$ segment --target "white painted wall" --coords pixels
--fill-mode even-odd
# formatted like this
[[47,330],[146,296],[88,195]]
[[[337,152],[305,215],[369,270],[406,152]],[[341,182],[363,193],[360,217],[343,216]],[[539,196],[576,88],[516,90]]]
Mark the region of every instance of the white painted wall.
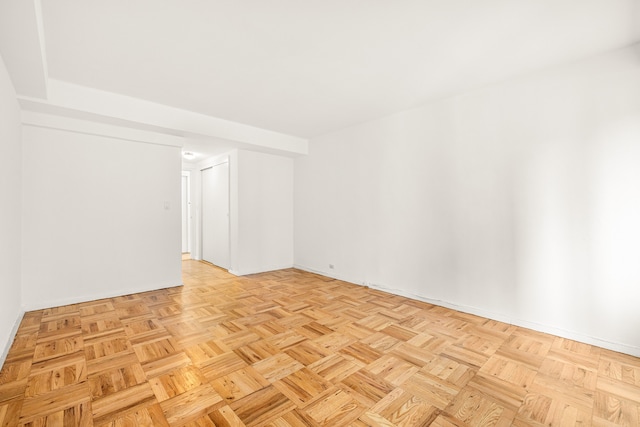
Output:
[[640,101],[640,60],[632,48],[487,88],[380,119],[312,140],[309,155],[295,159],[295,266],[475,313],[640,356]]
[[238,247],[237,258],[232,270],[236,274],[242,275],[293,267],[293,159],[285,157],[244,150],[237,150],[237,175],[232,174],[232,192],[235,178],[237,185],[237,229],[231,233],[237,236]]
[[22,299],[27,309],[46,307],[173,286],[181,285],[180,186],[181,164],[180,147],[146,143],[119,138],[91,135],[86,132],[76,132],[25,125],[23,131],[23,230]]
[[22,314],[20,289],[21,279],[21,160],[21,134],[20,113],[15,91],[3,61],[0,56],[0,367],[3,364]]

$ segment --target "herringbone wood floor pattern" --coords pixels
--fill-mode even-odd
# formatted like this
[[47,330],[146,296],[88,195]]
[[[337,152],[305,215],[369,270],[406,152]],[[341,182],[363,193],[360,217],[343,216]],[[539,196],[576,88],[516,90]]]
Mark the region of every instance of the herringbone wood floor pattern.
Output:
[[640,426],[640,359],[629,356],[292,269],[240,278],[198,261],[183,261],[184,286],[26,313],[0,376],[0,426],[112,425],[199,426],[571,426]]

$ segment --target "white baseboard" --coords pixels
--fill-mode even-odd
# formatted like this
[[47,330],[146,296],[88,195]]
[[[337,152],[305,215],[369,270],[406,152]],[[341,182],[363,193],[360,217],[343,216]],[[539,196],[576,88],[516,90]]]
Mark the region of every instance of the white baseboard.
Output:
[[346,276],[340,275],[334,272],[329,272],[315,269],[298,264],[294,264],[293,268],[294,268],[312,273],[317,274],[334,279],[343,281],[362,286],[368,286],[368,284],[362,281],[355,280]]
[[553,326],[511,317],[501,313],[491,312],[475,307],[460,305],[400,291],[373,284],[369,284],[370,287],[383,291],[436,305],[458,311],[486,318],[556,336],[608,349],[638,357],[640,357],[640,348],[626,344],[614,342],[600,338],[581,333],[560,328]]
[[228,270],[228,272],[236,276],[244,276],[253,274],[266,273],[273,271],[284,270],[284,269],[295,268],[295,267],[289,264],[289,265],[278,266],[274,267],[272,266],[261,268],[256,269],[240,270]]
[[367,286],[378,290],[424,302],[458,311],[483,317],[509,324],[561,337],[604,348],[618,352],[628,354],[636,357],[640,357],[640,347],[611,341],[577,332],[567,330],[550,325],[542,324],[508,316],[503,314],[489,311],[474,307],[460,305],[446,301],[439,300],[406,292],[401,290],[381,285],[359,281],[326,272],[317,270],[296,264],[294,268],[333,278],[361,286]]
[[87,295],[80,297],[65,298],[54,300],[23,304],[21,308],[18,316],[11,330],[8,341],[0,354],[0,368],[4,363],[25,313],[31,311],[73,304],[81,303],[89,301],[98,300],[132,294],[170,288],[171,287],[181,286],[184,284],[180,283],[176,285],[170,284],[163,285],[159,287],[157,285],[135,288],[125,289],[97,294]]
[[19,327],[25,313],[25,311],[21,309],[13,326],[9,335],[9,339],[6,344],[5,347],[0,355],[0,368],[3,366],[10,349],[12,345]]
[[74,297],[64,298],[53,300],[45,301],[23,304],[23,311],[30,311],[43,309],[98,300],[117,297],[136,293],[140,293],[182,286],[181,282],[177,284],[172,284],[152,285],[140,287],[123,289],[106,292]]

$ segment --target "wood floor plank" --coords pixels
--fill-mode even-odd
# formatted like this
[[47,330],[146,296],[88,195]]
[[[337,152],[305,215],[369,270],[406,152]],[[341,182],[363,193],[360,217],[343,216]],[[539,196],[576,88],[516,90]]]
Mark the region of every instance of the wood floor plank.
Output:
[[212,358],[200,366],[202,372],[210,381],[248,366],[246,362],[235,353],[231,351]]
[[276,355],[260,361],[254,364],[254,368],[270,382],[274,382],[304,367],[305,366],[287,354],[283,353],[280,353]]
[[5,427],[11,426],[15,426],[19,424],[20,414],[22,407],[23,399],[14,399],[14,400],[3,402],[5,403],[0,403],[0,426]]
[[332,383],[328,381],[306,368],[302,368],[274,383],[274,385],[280,392],[286,396],[299,407],[303,407],[307,405],[331,387]]
[[354,397],[352,392],[343,387],[337,387],[326,392],[316,401],[307,407],[306,412],[319,424],[325,426],[343,426],[348,425],[362,415],[366,409],[365,405]]
[[90,395],[86,381],[44,393],[30,398],[25,398],[21,410],[20,423],[28,423],[50,415],[63,412],[70,408],[75,408],[86,403],[90,402]]
[[88,375],[88,381],[92,399],[98,399],[120,391],[146,382],[146,377],[140,364],[137,361],[133,363],[111,368],[107,368],[96,374]]
[[182,352],[178,352],[173,354],[146,362],[140,363],[148,379],[151,378],[172,372],[172,371],[191,364],[191,361],[186,354]]
[[224,402],[223,398],[217,394],[210,384],[203,384],[159,403],[169,424],[173,426],[183,425],[200,417],[205,415],[214,410],[217,406],[221,406]]
[[209,413],[208,418],[213,422],[215,427],[247,427],[244,423],[238,416],[229,406],[226,405]]
[[169,399],[198,387],[207,383],[207,380],[200,370],[192,365],[188,365],[174,370],[169,373],[149,379],[149,383],[158,401],[162,402]]
[[92,416],[89,402],[83,402],[67,408],[61,409],[43,416],[35,418],[30,421],[21,423],[20,425],[25,427],[46,426],[79,426],[88,427],[93,426]]
[[20,359],[13,358],[12,361],[7,361],[0,372],[0,386],[25,379],[28,377],[31,371],[33,363],[32,358],[24,357]]
[[55,390],[63,389],[66,386],[83,382],[87,380],[87,374],[86,361],[84,356],[81,352],[76,352],[65,356],[33,364],[31,370],[25,393],[25,397],[32,397]]
[[377,376],[366,369],[363,369],[358,371],[341,381],[341,383],[350,388],[352,391],[358,395],[358,400],[370,405],[375,404],[392,391],[395,387],[383,378]]
[[[375,414],[382,417],[388,422],[398,427],[424,425],[438,412],[437,408],[431,405],[427,402],[419,397],[401,388],[397,388],[390,393],[368,410],[369,418]],[[379,424],[384,424],[384,421],[377,417],[375,422]]]
[[253,393],[232,403],[230,407],[247,427],[263,425],[273,420],[278,418],[294,409],[296,405],[274,387],[270,386]]
[[62,356],[83,350],[83,339],[81,335],[75,335],[70,337],[66,336],[62,338],[48,339],[50,340],[36,344],[34,355],[34,362],[38,362]]
[[227,403],[230,403],[269,386],[270,384],[264,377],[251,366],[243,368],[212,380],[211,383],[216,391],[224,398]]
[[183,286],[34,311],[25,313],[0,373],[0,427],[49,425],[242,427],[399,426],[473,427],[478,426],[640,426],[640,359],[564,338],[522,328],[306,272],[290,269],[239,277],[203,262],[184,260],[183,265]]
[[130,411],[126,411],[112,419],[94,422],[94,427],[119,427],[123,426],[168,427],[170,426],[164,415],[158,403],[147,406]]
[[309,364],[309,369],[326,379],[335,383],[339,382],[361,369],[363,365],[348,359],[338,354],[332,354],[310,365]]

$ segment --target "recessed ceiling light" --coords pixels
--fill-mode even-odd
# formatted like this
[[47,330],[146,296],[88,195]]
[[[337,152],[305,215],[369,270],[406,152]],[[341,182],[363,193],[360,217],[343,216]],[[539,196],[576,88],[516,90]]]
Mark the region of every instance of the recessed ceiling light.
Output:
[[187,160],[192,160],[196,157],[195,153],[187,151],[183,152],[183,158]]

